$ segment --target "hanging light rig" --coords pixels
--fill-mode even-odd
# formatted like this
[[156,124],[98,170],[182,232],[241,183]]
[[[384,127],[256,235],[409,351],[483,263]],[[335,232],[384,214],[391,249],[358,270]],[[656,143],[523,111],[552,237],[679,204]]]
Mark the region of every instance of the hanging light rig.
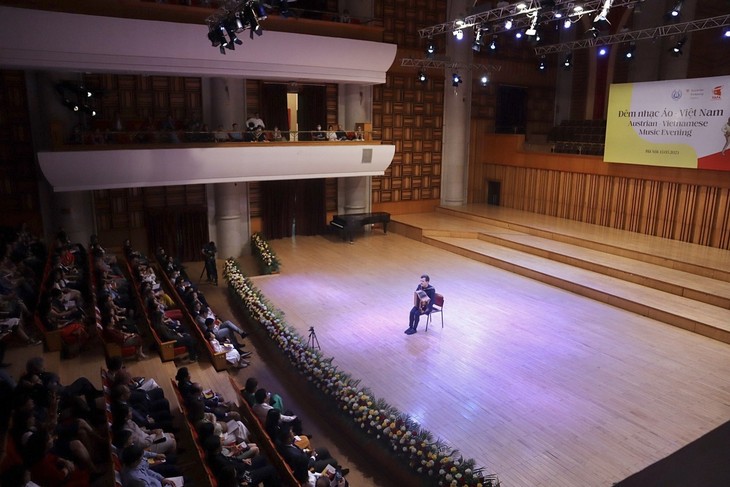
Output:
[[235,45],[242,45],[242,42],[237,35],[249,28],[251,40],[255,35],[260,36],[264,34],[259,21],[266,19],[267,15],[263,5],[257,0],[230,1],[215,13],[206,19],[209,29],[207,36],[213,47],[218,47],[221,54],[226,54],[226,49],[235,50]]

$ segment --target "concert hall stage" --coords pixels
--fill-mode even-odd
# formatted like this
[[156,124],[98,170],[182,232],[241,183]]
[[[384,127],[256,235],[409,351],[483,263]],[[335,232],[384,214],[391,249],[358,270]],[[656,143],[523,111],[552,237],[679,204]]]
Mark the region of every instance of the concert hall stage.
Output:
[[[419,421],[422,425],[498,476],[505,487],[595,487],[611,485],[667,456],[728,420],[730,361],[729,252],[497,207],[477,206],[441,208],[429,214],[392,215],[388,233],[368,232],[350,245],[333,234],[270,241],[282,264],[280,275],[255,277],[254,281],[268,299],[285,312],[286,320],[304,336],[314,326],[324,354],[334,357],[334,364],[358,378],[378,396]],[[438,315],[426,333],[424,317],[416,335],[404,335],[413,292],[422,273],[428,273],[437,291],[445,296],[443,329]]]

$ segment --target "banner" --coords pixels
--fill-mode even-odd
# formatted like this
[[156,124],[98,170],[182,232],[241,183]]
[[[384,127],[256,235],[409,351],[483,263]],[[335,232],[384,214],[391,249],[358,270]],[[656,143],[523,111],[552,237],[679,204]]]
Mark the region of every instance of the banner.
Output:
[[689,79],[627,84],[612,84],[610,88],[604,156],[604,161],[609,162],[674,167],[721,170],[730,171],[730,75],[721,77]]

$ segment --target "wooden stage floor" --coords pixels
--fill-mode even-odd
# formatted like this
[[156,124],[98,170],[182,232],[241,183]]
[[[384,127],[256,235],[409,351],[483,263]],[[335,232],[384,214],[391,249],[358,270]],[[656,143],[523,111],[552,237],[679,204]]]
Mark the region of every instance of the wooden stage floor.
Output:
[[[280,275],[253,278],[255,283],[303,336],[314,326],[324,353],[386,401],[417,419],[425,427],[498,476],[505,487],[570,486],[608,486],[658,460],[730,419],[730,346],[726,344],[392,233],[384,234],[378,229],[356,237],[352,246],[332,236],[300,237],[270,242],[283,264]],[[428,273],[435,288],[446,297],[443,330],[438,315],[426,333],[423,321],[416,335],[404,335],[413,293],[421,273]],[[618,239],[617,245],[640,246],[644,237],[593,227],[605,239]],[[468,233],[470,221],[436,214],[424,217],[432,226],[437,220]],[[699,248],[698,258],[727,258],[727,252]],[[413,224],[414,216],[393,216]],[[672,253],[681,253],[672,242],[666,242]],[[572,231],[591,231],[580,223]]]

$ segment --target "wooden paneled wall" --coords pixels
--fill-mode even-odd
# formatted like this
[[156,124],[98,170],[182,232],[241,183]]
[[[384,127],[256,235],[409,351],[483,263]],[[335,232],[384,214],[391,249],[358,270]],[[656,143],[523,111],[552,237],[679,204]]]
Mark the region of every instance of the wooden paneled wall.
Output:
[[27,223],[31,232],[37,235],[42,235],[42,223],[38,187],[38,172],[35,161],[31,129],[25,74],[21,71],[0,71],[0,199],[3,211],[1,213],[0,226],[18,226],[23,222]]
[[103,74],[86,74],[83,79],[87,87],[102,90],[100,113],[98,119],[112,121],[118,112],[123,122],[134,124],[151,117],[154,121],[159,123],[169,115],[182,127],[190,120],[202,118],[202,96],[201,79],[197,77],[153,76]]
[[471,202],[486,202],[486,182],[491,181],[500,182],[500,206],[506,207],[707,246],[730,250],[730,179],[717,177],[725,173],[687,169],[651,167],[604,163],[600,157],[521,152],[518,137],[493,135],[482,145],[483,155],[470,170],[469,194]]

